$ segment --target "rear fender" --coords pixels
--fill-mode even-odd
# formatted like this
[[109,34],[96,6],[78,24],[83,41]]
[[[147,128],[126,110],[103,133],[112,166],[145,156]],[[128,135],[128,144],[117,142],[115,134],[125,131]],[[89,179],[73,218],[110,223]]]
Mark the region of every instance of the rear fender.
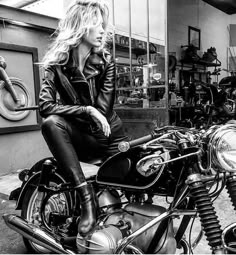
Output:
[[41,172],[41,171],[34,173],[27,181],[22,184],[21,189],[17,202],[16,206],[16,210],[20,210],[22,209],[22,205],[23,199],[27,190],[28,190],[31,185],[36,185],[37,180],[39,180]]
[[16,210],[20,210],[22,209],[22,205],[23,199],[27,190],[31,187],[29,186],[37,185],[40,178],[43,163],[47,160],[51,160],[52,162],[55,166],[56,168],[56,163],[55,159],[51,158],[45,158],[39,161],[28,171],[27,176],[23,182],[20,188],[20,192],[18,197],[16,206]]

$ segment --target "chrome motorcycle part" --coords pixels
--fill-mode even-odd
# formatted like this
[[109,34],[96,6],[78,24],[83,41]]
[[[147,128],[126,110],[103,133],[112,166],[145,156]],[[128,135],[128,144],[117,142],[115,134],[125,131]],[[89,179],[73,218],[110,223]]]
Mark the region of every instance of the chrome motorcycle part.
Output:
[[113,205],[119,205],[121,204],[121,200],[118,192],[114,189],[110,190],[106,189],[99,193],[98,196],[99,207],[102,208],[107,207],[111,207]]
[[117,246],[118,241],[122,239],[123,238],[122,233],[119,228],[115,226],[109,225],[110,226],[105,226],[100,229],[96,230],[86,238],[82,237],[78,234],[77,236],[76,243],[78,251],[78,252],[83,253],[96,254],[100,253],[101,254],[113,254]]
[[[123,220],[124,226],[130,226],[130,233],[125,234],[123,238],[120,241],[117,248],[116,253],[122,253],[126,249],[128,245],[132,244],[133,245],[145,253],[175,253],[176,247],[176,242],[174,238],[174,232],[172,222],[168,222],[168,219],[165,223],[165,227],[163,228],[159,226],[163,223],[162,221],[168,218],[174,212],[166,212],[164,207],[159,206],[155,205],[147,204],[132,203],[127,205],[124,212],[111,215],[104,224],[112,224],[122,222]],[[160,239],[156,243],[154,238],[158,238],[157,233],[160,235]],[[148,249],[152,245],[152,250]],[[156,246],[153,246],[154,242]]]
[[161,151],[160,150],[155,153],[156,154],[149,155],[143,158],[137,162],[136,167],[137,170],[142,176],[147,177],[148,177],[153,174],[158,173],[158,175],[159,177],[164,169],[164,165],[161,165],[161,163],[168,160],[169,158],[169,154]]
[[210,134],[209,148],[210,158],[211,156],[212,165],[216,167],[219,171],[223,171],[236,172],[236,125],[232,124],[227,124],[220,127],[212,134]]
[[144,225],[144,226],[137,230],[127,237],[121,240],[121,241],[115,252],[117,254],[121,254],[127,246],[128,245],[133,242],[136,238],[142,234],[150,228],[157,224],[159,222],[160,222],[165,219],[171,216],[171,211],[168,211],[155,218],[148,223]]
[[193,197],[196,204],[197,210],[199,214],[200,219],[203,231],[205,232],[206,239],[208,240],[209,245],[212,249],[214,253],[216,253],[223,250],[221,237],[222,231],[216,213],[206,187],[204,183],[202,182],[200,174],[193,174],[189,176],[188,175],[187,182],[188,184],[190,189],[190,193]]
[[228,177],[227,175],[226,182],[226,187],[229,194],[229,196],[234,207],[235,212],[236,210],[236,173],[231,173]]
[[155,137],[155,132],[152,132],[151,134],[135,139],[128,142],[127,141],[123,141],[118,144],[118,150],[121,152],[125,152],[129,150],[129,149],[134,147],[140,145],[149,141]]
[[[50,228],[49,218],[51,212],[57,212],[64,215],[71,215],[72,203],[72,199],[69,193],[62,193],[51,196],[47,202],[45,206],[45,211],[41,211],[42,201],[44,197],[44,192],[38,192],[37,186],[39,182],[39,177],[35,182],[35,186],[29,187],[23,199],[21,215],[23,218],[37,226],[42,226],[43,222],[42,221],[42,213],[45,220],[46,227]],[[44,253],[48,253],[48,250],[41,246],[36,244],[24,237],[23,239],[26,247],[31,252]],[[56,175],[51,175],[50,180],[49,186],[52,187],[60,184],[66,181],[59,175],[55,174]]]
[[127,245],[126,249],[125,250],[125,254],[143,254],[142,250],[141,250],[135,246],[133,245]]
[[119,143],[118,146],[118,150],[121,152],[125,152],[129,150],[130,148],[129,142],[123,141]]
[[222,233],[222,242],[224,247],[227,251],[227,253],[234,254],[236,253],[236,223],[232,223],[225,228]]
[[16,231],[25,237],[25,239],[30,240],[29,242],[31,242],[34,246],[39,248],[40,247],[41,248],[36,250],[41,253],[44,252],[49,253],[49,251],[56,253],[69,254],[76,254],[71,251],[64,248],[62,246],[59,242],[56,241],[54,237],[49,234],[49,233],[44,231],[40,228],[35,225],[32,224],[27,221],[19,216],[15,215],[6,215],[6,213],[3,217],[7,225],[12,229]]
[[189,244],[185,239],[181,239],[179,244],[177,248],[178,250],[182,250],[183,252],[179,254],[191,254],[191,250],[189,246]]

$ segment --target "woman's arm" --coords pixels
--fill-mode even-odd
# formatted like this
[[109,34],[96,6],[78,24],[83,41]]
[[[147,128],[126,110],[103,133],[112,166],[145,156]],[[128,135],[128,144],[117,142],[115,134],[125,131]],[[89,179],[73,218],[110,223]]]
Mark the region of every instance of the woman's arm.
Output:
[[75,116],[75,117],[82,113],[89,115],[102,131],[103,131],[104,135],[108,137],[111,133],[110,126],[107,121],[107,120],[98,110],[91,106],[69,105],[63,105],[58,103],[57,100],[57,91],[54,84],[55,80],[55,73],[51,70],[47,70],[45,73],[45,78],[43,82],[39,97],[39,107],[40,113],[42,117],[46,117],[53,114],[65,116]]
[[86,112],[86,106],[76,105],[64,105],[60,103],[57,99],[57,93],[58,93],[55,87],[55,70],[52,68],[50,68],[45,71],[45,76],[39,96],[39,110],[42,117],[46,117],[53,114],[60,115],[65,115],[76,116],[81,114],[82,113]]
[[115,97],[115,66],[114,62],[111,62],[107,64],[107,65],[103,79],[103,83],[100,88],[101,88],[98,95],[95,107],[105,116],[108,117],[113,108]]

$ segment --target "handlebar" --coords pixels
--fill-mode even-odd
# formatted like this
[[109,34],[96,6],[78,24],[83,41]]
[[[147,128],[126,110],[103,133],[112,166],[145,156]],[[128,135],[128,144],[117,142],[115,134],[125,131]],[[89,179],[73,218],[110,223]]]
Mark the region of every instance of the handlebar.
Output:
[[173,126],[165,126],[156,129],[151,133],[148,135],[129,141],[123,141],[118,144],[118,150],[121,152],[125,152],[129,150],[131,148],[144,143],[151,141],[151,140],[161,136],[161,134],[171,131],[182,131],[189,130],[189,128]]
[[118,144],[118,150],[121,152],[125,152],[129,150],[131,148],[144,143],[149,141],[153,139],[155,135],[156,134],[152,133],[151,134],[144,136],[140,138],[135,139],[130,141],[123,141]]

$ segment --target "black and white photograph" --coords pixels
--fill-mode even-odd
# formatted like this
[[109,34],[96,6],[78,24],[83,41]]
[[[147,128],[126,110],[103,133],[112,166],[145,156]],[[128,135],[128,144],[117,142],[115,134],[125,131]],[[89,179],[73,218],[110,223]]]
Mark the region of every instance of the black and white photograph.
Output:
[[236,254],[236,0],[0,0],[0,206],[0,254]]

